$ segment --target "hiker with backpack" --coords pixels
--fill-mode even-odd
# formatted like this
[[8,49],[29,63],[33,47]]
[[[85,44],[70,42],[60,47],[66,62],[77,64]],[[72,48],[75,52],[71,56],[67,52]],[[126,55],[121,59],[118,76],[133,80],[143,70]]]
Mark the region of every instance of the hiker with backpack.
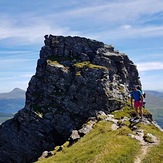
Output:
[[[131,96],[131,107],[133,108],[133,105],[135,109],[136,111],[136,119],[139,119],[139,115],[140,113],[140,118],[143,119],[143,107],[142,109],[143,103],[143,98],[142,91],[136,88],[138,87],[134,86],[132,89]],[[133,104],[133,100],[134,101],[134,105]]]
[[144,91],[143,92],[141,88],[138,84],[137,89],[140,90],[142,92],[143,100],[143,102],[142,107],[145,108],[146,100],[145,101],[146,93]]

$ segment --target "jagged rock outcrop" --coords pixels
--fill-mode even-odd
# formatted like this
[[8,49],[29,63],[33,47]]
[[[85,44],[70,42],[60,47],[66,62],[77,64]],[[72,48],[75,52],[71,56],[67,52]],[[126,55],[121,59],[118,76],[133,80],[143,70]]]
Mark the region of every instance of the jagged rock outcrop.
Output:
[[11,162],[22,163],[27,163],[35,161],[45,150],[52,150],[55,146],[63,143],[70,135],[72,130],[80,129],[82,125],[90,116],[95,116],[98,111],[102,111],[106,113],[121,109],[128,99],[130,86],[140,84],[137,68],[127,55],[114,50],[114,47],[97,41],[79,37],[69,37],[46,35],[45,38],[45,46],[41,49],[38,61],[35,75],[31,79],[26,94],[26,100],[25,107],[16,114],[13,119],[7,121],[0,126],[0,163],[4,162],[7,163]]

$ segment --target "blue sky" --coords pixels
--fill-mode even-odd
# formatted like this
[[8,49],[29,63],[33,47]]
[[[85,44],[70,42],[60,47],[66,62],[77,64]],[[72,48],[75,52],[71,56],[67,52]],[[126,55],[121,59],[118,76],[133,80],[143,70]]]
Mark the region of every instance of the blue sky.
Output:
[[39,53],[41,48],[44,44],[44,35],[48,34],[68,36],[79,36],[91,38],[114,46],[116,50],[126,54],[136,64],[139,71],[140,78],[143,85],[143,89],[154,90],[163,90],[163,11],[163,1],[161,0],[111,0],[82,0],[78,1],[74,0],[30,0],[26,1],[12,0],[0,0],[0,69],[0,92],[7,92],[17,87],[26,90],[30,79],[36,70],[37,59],[39,58]]

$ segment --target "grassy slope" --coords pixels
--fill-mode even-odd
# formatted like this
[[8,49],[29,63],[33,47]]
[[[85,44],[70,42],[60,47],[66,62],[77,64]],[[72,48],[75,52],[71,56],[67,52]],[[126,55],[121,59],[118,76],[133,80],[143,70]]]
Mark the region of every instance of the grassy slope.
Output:
[[160,144],[156,146],[151,147],[151,148],[147,154],[145,158],[144,158],[142,163],[163,163],[163,132],[161,132],[152,125],[142,125],[141,123],[140,127],[143,128],[146,133],[150,133],[156,136],[160,139]]
[[61,163],[74,163],[97,162],[105,163],[106,162],[110,163],[117,162],[120,160],[125,163],[129,163],[133,162],[135,154],[138,152],[139,146],[138,142],[135,140],[127,136],[130,131],[129,129],[125,128],[115,131],[111,131],[111,123],[105,122],[98,122],[100,123],[96,124],[95,129],[90,133],[86,135],[82,138],[75,144],[72,147],[63,149],[62,152],[58,152],[57,155],[52,157],[48,159],[43,160],[42,163],[56,162]]
[[[129,127],[129,121],[125,123],[125,125],[119,129],[114,131],[111,128],[112,122],[103,121],[99,121],[94,127],[92,131],[83,137],[75,144],[69,147],[64,147],[62,151],[58,152],[54,155],[46,159],[39,161],[39,163],[95,163],[133,163],[136,156],[140,151],[141,146],[138,141],[128,136],[129,133],[132,133],[132,131]],[[138,123],[137,125],[139,129],[143,129],[147,133],[151,133],[156,136],[160,139],[160,143],[158,146],[152,147],[142,162],[145,163],[160,163],[163,158],[163,136],[162,132],[158,130],[155,126],[151,125],[143,125],[143,123]],[[129,116],[130,109],[125,109],[125,111],[116,112],[115,117],[119,118],[125,115]]]

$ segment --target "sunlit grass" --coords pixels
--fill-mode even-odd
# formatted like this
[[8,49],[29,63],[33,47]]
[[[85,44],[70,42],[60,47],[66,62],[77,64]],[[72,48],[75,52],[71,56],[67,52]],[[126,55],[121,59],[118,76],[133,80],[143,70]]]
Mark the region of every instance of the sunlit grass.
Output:
[[65,67],[59,63],[58,62],[58,61],[47,60],[47,64],[51,66],[61,67]]
[[129,128],[125,127],[120,129],[116,131],[112,131],[111,128],[111,123],[107,122],[100,121],[90,133],[86,135],[82,138],[75,144],[72,146],[68,148],[64,148],[61,152],[59,152],[55,155],[47,159],[45,159],[39,162],[46,163],[51,163],[49,162],[59,163],[87,163],[85,162],[96,163],[94,162],[107,163],[105,162],[111,163],[122,162],[129,163],[133,162],[135,154],[138,152],[139,146],[138,142],[132,138],[128,137],[128,133],[130,133],[131,132]]
[[[129,105],[124,106],[121,110],[116,111],[112,113],[115,117],[116,119],[120,119],[124,117],[128,117],[129,118],[135,114],[135,109],[133,108],[131,109]],[[151,115],[150,111],[148,111],[148,109],[143,108],[143,112],[144,116]]]
[[145,133],[150,133],[155,136],[159,139],[159,144],[152,147],[150,149],[146,156],[142,162],[143,163],[162,163],[163,161],[163,132],[160,132],[155,126],[151,125],[146,125],[140,124],[140,127],[143,128]]
[[[139,141],[128,136],[129,134],[133,134],[133,131],[129,128],[130,121],[126,120],[124,124],[120,128],[116,130],[111,129],[112,122],[108,122],[101,119],[98,123],[96,123],[93,129],[90,133],[87,134],[83,137],[76,143],[68,148],[68,142],[65,142],[63,150],[59,152],[54,152],[56,154],[48,158],[38,161],[41,163],[133,163],[136,157],[140,154],[141,150],[141,146]],[[144,134],[150,133],[155,136],[160,140],[160,143],[149,148],[147,153],[141,163],[160,163],[163,159],[163,133],[157,128],[152,124],[144,124],[140,122],[135,124],[138,129],[144,130]],[[122,117],[126,117],[130,118],[132,113],[134,110],[129,108],[129,106],[125,106],[122,110],[114,112],[114,118],[121,119]],[[148,114],[148,110],[145,110],[145,114]]]
[[85,61],[83,62],[79,62],[74,64],[75,67],[81,68],[88,67],[86,68],[97,69],[103,69],[107,70],[107,68],[103,66],[92,64],[91,65],[90,61]]

